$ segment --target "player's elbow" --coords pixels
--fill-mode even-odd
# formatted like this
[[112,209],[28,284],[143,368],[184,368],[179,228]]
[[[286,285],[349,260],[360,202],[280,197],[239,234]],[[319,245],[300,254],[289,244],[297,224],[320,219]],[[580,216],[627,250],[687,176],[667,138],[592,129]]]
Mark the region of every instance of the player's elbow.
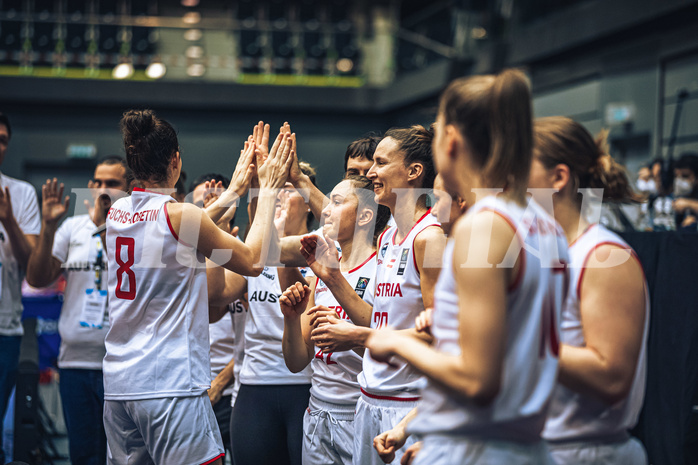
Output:
[[619,369],[611,373],[609,377],[600,387],[597,393],[597,397],[608,405],[614,405],[626,399],[630,393],[633,384],[634,370],[631,371]]
[[501,390],[501,385],[499,377],[493,376],[488,376],[485,374],[473,376],[465,375],[461,377],[462,380],[457,387],[457,391],[463,399],[474,403],[479,406],[489,406],[495,399]]
[[482,407],[492,404],[499,393],[500,389],[499,383],[483,382],[474,382],[470,387],[467,397],[475,404]]

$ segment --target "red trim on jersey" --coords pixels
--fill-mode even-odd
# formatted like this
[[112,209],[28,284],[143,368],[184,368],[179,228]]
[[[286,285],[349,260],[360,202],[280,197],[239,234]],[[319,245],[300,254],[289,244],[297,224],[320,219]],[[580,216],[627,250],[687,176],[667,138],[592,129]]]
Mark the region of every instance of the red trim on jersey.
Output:
[[388,400],[393,401],[410,402],[419,401],[421,397],[407,397],[403,398],[399,397],[385,396],[371,394],[367,392],[362,388],[360,388],[361,393],[370,398],[380,400]]
[[[134,187],[133,190],[133,191],[138,192],[145,192],[162,195],[169,195],[162,192],[159,192],[153,191],[146,189],[138,187]],[[174,192],[174,189],[173,190]]]
[[208,465],[212,463],[221,458],[225,457],[225,453],[221,453],[221,454],[212,459],[205,462],[200,465]]
[[193,247],[192,245],[188,244],[180,239],[176,232],[174,230],[171,223],[167,207],[167,203],[166,202],[163,206],[164,211],[167,222],[168,227],[171,233],[177,241],[184,245],[188,247]]
[[598,224],[596,223],[592,223],[594,224],[589,225],[577,238],[573,240],[571,244],[569,244],[568,248],[570,248],[580,239],[595,226]]
[[524,252],[525,248],[524,247],[525,243],[517,229],[512,219],[504,213],[493,208],[484,208],[479,211],[490,211],[496,214],[506,221],[513,230],[522,247],[519,252],[519,257],[521,261],[518,273],[513,283],[508,286],[507,291],[512,292],[519,286],[523,278],[526,264],[526,257]]
[[415,267],[415,269],[418,275],[421,276],[416,260],[416,255],[414,251],[414,243],[417,237],[424,231],[430,227],[437,227],[442,228],[438,225],[434,224],[435,225],[430,225],[426,227],[421,231],[414,236],[413,240],[412,245],[413,263]]
[[377,244],[377,245],[379,249],[383,238],[383,236],[392,228],[386,228],[380,235]]
[[396,229],[396,233],[393,235],[392,240],[392,244],[394,245],[401,246],[404,242],[406,239],[414,229],[425,217],[431,213],[431,208],[429,208],[423,216],[418,219],[405,236],[400,242],[399,244],[395,244],[395,238],[397,231],[397,226]]
[[581,302],[581,289],[582,281],[587,265],[589,259],[596,249],[602,246],[607,245],[617,246],[619,248],[627,250],[629,249],[631,253],[631,257],[635,259],[640,267],[643,277],[643,282],[646,283],[646,277],[641,263],[638,256],[632,248],[628,245],[617,242],[611,241],[605,241],[597,244],[589,251],[584,260],[582,266],[578,280],[577,285],[577,299]]
[[[377,252],[378,251],[374,251],[365,261],[356,267],[349,271],[348,272],[349,274],[354,272],[360,269],[361,268],[376,256]],[[340,260],[341,262],[341,257]]]

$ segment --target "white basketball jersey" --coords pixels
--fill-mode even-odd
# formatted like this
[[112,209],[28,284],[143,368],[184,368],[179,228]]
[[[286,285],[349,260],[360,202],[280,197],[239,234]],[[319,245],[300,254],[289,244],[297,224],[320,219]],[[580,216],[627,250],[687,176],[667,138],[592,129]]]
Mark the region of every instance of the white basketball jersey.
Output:
[[[416,318],[424,309],[419,273],[414,255],[414,241],[418,234],[428,227],[440,224],[428,210],[417,222],[400,243],[396,242],[397,227],[392,227],[382,234],[378,246],[376,276],[376,285],[371,328],[380,328],[389,326],[395,329],[405,329],[414,328]],[[419,389],[424,386],[424,378],[402,360],[395,360],[393,366],[373,360],[367,348],[363,360],[363,370],[358,379],[362,389],[369,395],[410,400],[416,400]]]
[[210,387],[208,301],[205,259],[194,247],[179,242],[171,227],[167,213],[167,204],[174,201],[170,196],[151,192],[136,188],[131,196],[117,200],[109,211],[106,222],[107,230],[106,240],[109,263],[108,289],[110,328],[105,340],[106,350],[103,366],[105,400],[125,400],[200,395]]
[[[310,393],[313,397],[326,402],[337,404],[355,405],[360,395],[360,390],[357,378],[362,369],[362,358],[353,350],[323,354],[320,348],[315,347],[315,356],[311,362],[313,373]],[[346,280],[363,300],[372,305],[374,300],[376,264],[375,251],[364,263],[347,272],[342,273]],[[324,282],[318,280],[315,292],[315,305],[322,305],[336,311],[339,318],[351,323],[351,319],[339,304]]]
[[[471,402],[462,400],[431,380],[423,391],[417,418],[409,425],[409,431],[422,434],[446,433],[472,435],[488,439],[515,441],[538,441],[545,421],[547,407],[555,385],[559,350],[557,328],[567,284],[567,245],[563,231],[542,208],[531,199],[526,207],[490,195],[468,209],[467,215],[474,215],[484,211],[493,211],[505,219],[516,232],[516,237],[508,251],[519,256],[520,269],[514,283],[507,292],[506,331],[507,339],[500,390],[493,402],[489,406],[480,407]],[[436,350],[453,355],[460,355],[459,307],[454,271],[453,255],[455,242],[452,238],[446,247],[441,274],[435,290],[435,303],[432,328]]]
[[232,394],[231,404],[233,407],[240,387],[240,374],[243,364],[245,352],[245,326],[248,313],[248,307],[246,303],[239,299],[230,304],[228,308],[231,318],[234,337],[234,346],[233,350],[234,362],[234,380]]
[[[265,267],[261,274],[257,277],[248,278],[248,298],[249,312],[246,320],[245,331],[245,355],[240,376],[241,383],[248,385],[277,385],[310,384],[311,370],[310,365],[298,373],[292,373],[287,367],[284,360],[282,348],[282,342],[284,326],[284,318],[280,310],[279,298],[282,293],[279,283],[277,269],[272,267]],[[302,272],[306,273],[310,269],[302,268]]]
[[[607,437],[626,432],[636,425],[643,401],[646,378],[646,344],[648,335],[649,315],[649,298],[645,293],[645,319],[643,337],[632,386],[628,397],[612,406],[593,397],[575,392],[560,384],[557,385],[549,411],[543,437],[548,440],[581,440]],[[569,248],[571,262],[570,271],[570,289],[561,322],[561,342],[578,348],[585,345],[580,309],[580,289],[585,267],[591,255],[599,246],[610,244],[626,249],[632,249],[624,240],[601,225],[593,224]]]
[[[220,320],[209,325],[210,364],[211,366],[211,379],[214,380],[226,367],[233,359],[235,343],[231,316],[227,311]],[[222,393],[223,396],[231,395],[233,391],[233,383],[229,384]]]

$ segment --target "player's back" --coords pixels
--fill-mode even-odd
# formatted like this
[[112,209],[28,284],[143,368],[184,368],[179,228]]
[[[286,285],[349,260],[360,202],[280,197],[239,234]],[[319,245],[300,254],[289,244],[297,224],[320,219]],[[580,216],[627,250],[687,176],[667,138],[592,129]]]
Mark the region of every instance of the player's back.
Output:
[[199,395],[210,386],[209,344],[208,335],[208,300],[204,257],[193,246],[182,243],[172,228],[167,212],[167,204],[175,201],[169,196],[136,188],[130,197],[121,199],[114,203],[107,217],[107,249],[109,260],[109,297],[110,329],[105,341],[107,352],[104,362],[105,399],[115,400]]
[[[514,266],[518,256],[519,271],[507,293],[505,352],[499,393],[490,405],[482,407],[455,397],[450,391],[431,381],[423,392],[418,416],[410,426],[411,431],[424,434],[435,433],[465,434],[492,439],[530,442],[538,440],[545,420],[546,409],[555,384],[558,348],[557,330],[566,284],[567,244],[562,231],[550,216],[531,199],[526,207],[494,197],[488,197],[472,206],[466,215],[474,215],[483,211],[491,211],[505,219],[516,232],[516,237],[504,261],[500,266]],[[432,330],[438,350],[460,356],[459,302],[454,274],[453,254],[455,241],[451,238],[444,253],[444,265],[436,287]]]

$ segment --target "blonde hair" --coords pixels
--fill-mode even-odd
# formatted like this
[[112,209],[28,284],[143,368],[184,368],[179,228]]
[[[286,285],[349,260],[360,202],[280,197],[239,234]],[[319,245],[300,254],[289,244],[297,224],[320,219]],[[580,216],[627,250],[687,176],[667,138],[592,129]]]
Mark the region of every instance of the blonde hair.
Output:
[[532,120],[530,88],[526,77],[520,70],[508,69],[497,75],[488,75],[463,78],[452,81],[443,93],[440,100],[439,113],[443,116],[445,124],[452,124],[458,129],[470,147],[473,161],[482,172],[483,179],[492,187],[508,187],[522,195],[526,191],[532,155]]

